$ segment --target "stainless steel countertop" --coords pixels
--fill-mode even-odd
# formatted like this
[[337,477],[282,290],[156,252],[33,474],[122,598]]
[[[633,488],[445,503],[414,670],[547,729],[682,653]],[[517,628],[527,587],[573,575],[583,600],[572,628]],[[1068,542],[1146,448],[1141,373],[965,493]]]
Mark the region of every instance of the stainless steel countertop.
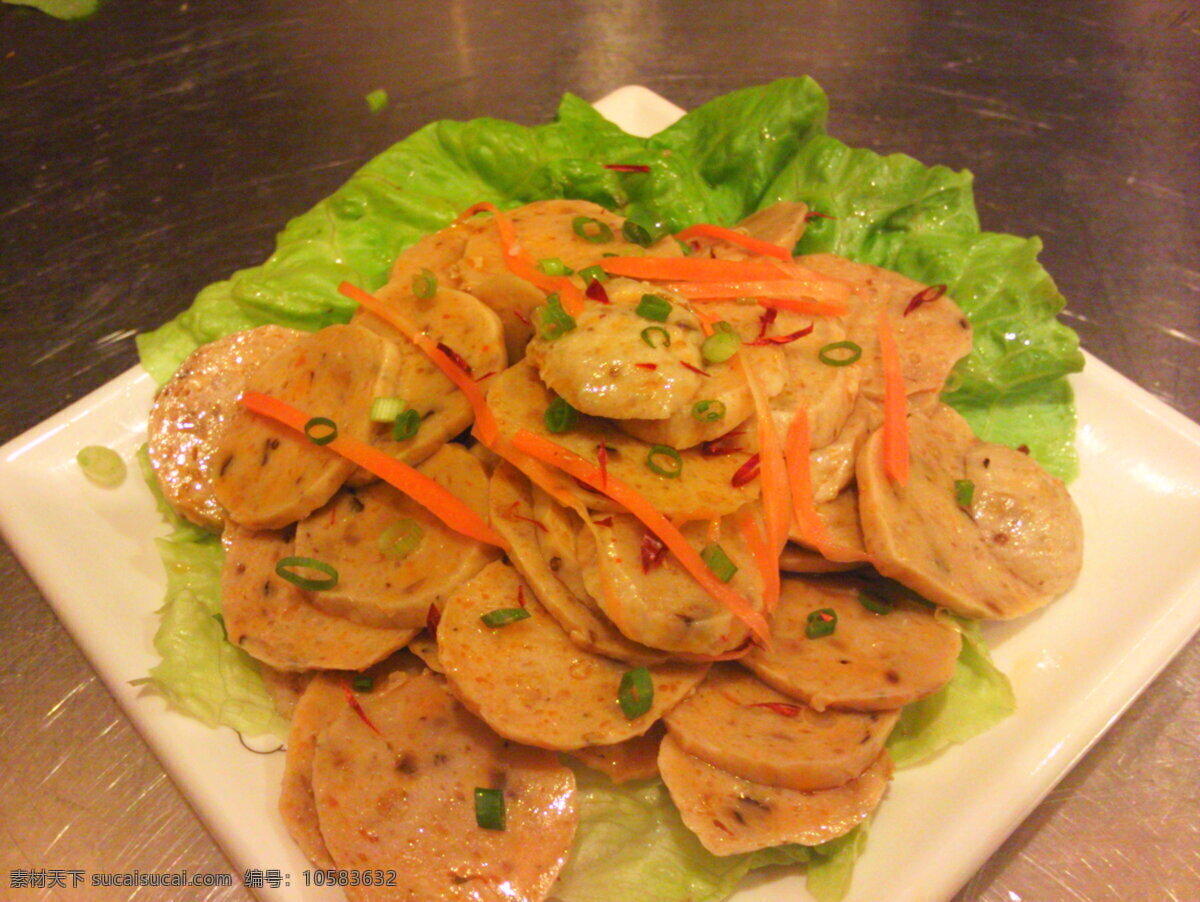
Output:
[[[564,90],[594,99],[623,84],[642,83],[686,108],[734,88],[793,74],[813,74],[831,96],[830,132],[850,143],[974,170],[984,227],[1045,238],[1044,261],[1070,302],[1066,317],[1090,351],[1194,420],[1200,411],[1200,8],[1186,2],[739,2],[385,2],[106,2],[90,21],[64,24],[30,10],[0,6],[0,441],[8,440],[133,364],[132,335],[178,313],[205,283],[264,258],[281,223],[327,194],[370,156],[432,118],[491,115],[531,124],[547,119]],[[177,890],[9,890],[11,868],[77,868],[91,871],[233,870],[119,710],[7,549],[0,549],[5,596],[0,625],[0,899],[178,899]],[[958,895],[960,902],[1200,900],[1200,643],[1193,641]],[[392,100],[380,115],[367,115],[362,95],[382,85]],[[250,899],[237,888],[188,891],[187,899]]]

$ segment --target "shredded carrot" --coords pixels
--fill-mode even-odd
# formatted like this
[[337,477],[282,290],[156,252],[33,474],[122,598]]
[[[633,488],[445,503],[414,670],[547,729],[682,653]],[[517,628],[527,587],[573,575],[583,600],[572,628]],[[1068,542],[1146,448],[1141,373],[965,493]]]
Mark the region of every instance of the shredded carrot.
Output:
[[779,601],[781,587],[778,551],[773,554],[762,531],[753,513],[753,508],[747,504],[738,512],[735,518],[738,528],[753,556],[764,581],[764,605],[768,614],[773,612]]
[[[506,549],[508,544],[470,507],[443,486],[404,463],[353,437],[339,435],[323,446],[368,470],[420,504],[452,530],[481,542]],[[303,411],[279,399],[257,392],[245,392],[241,399],[242,405],[251,411],[279,422],[303,435],[306,424],[313,418]]]
[[885,311],[880,311],[878,323],[878,333],[885,386],[883,440],[885,472],[892,481],[903,486],[907,481],[909,473],[909,446],[907,420],[907,394],[898,350],[890,321]]
[[787,473],[782,450],[765,393],[757,377],[745,360],[744,354],[740,353],[735,358],[745,378],[754,402],[756,414],[756,430],[760,459],[760,484],[763,501],[768,545],[773,551],[776,561],[786,542],[789,525]]
[[711,238],[741,247],[753,253],[773,257],[786,261],[791,261],[790,251],[782,246],[756,238],[739,231],[710,224],[698,224],[687,228],[675,235],[677,240],[686,241],[696,238]]
[[848,291],[835,283],[807,283],[796,280],[760,280],[756,281],[709,282],[672,282],[662,287],[691,301],[734,300],[745,297],[754,299],[763,306],[791,310],[795,312],[819,315],[843,316],[848,313],[847,301]]
[[484,444],[490,446],[490,440],[500,433],[492,411],[487,407],[483,391],[474,379],[439,348],[437,344],[397,311],[389,307],[373,295],[347,282],[341,282],[339,292],[344,296],[359,303],[362,307],[394,327],[428,356],[431,360],[465,395],[475,415],[475,428]]
[[829,541],[824,521],[820,517],[814,504],[810,461],[811,447],[809,421],[807,409],[802,402],[795,412],[785,440],[785,456],[788,471],[793,512],[802,540],[807,544],[819,550]]
[[609,274],[647,280],[710,283],[749,282],[784,279],[788,276],[778,264],[771,263],[703,258],[675,257],[613,257],[602,259],[598,264]]
[[457,220],[461,222],[478,212],[491,212],[495,220],[506,266],[515,275],[548,292],[557,292],[566,311],[572,315],[577,315],[583,310],[583,293],[568,276],[552,276],[542,272],[533,259],[519,244],[515,228],[510,218],[492,203],[480,202],[469,207]]
[[[622,480],[609,473],[603,494],[620,504],[663,541],[680,563],[710,595],[722,602],[736,616],[764,643],[769,640],[769,628],[765,619],[746,599],[716,577],[678,529],[645,498]],[[514,436],[511,443],[518,449],[537,459],[560,469],[597,491],[601,491],[601,474],[595,465],[571,451],[543,437],[521,428]]]

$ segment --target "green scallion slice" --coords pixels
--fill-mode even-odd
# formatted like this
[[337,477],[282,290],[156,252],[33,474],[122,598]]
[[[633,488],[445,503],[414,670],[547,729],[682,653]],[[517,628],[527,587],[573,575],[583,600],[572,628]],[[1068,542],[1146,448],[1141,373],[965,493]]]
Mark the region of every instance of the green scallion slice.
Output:
[[574,428],[578,419],[578,411],[562,398],[556,396],[551,402],[544,414],[544,421],[549,431],[553,434],[559,434],[567,432]]
[[736,573],[738,568],[728,556],[724,549],[719,544],[713,543],[705,547],[701,553],[701,558],[717,578],[723,582],[728,583]]
[[672,308],[671,303],[661,296],[650,294],[644,294],[641,299],[635,311],[638,316],[657,322],[666,322],[669,316]]
[[406,406],[404,400],[398,397],[393,396],[389,397],[377,397],[373,399],[369,415],[371,421],[377,423],[393,423],[398,415],[404,411]]
[[702,400],[693,405],[692,414],[695,419],[701,422],[716,422],[724,418],[726,411],[726,406],[721,400]]
[[374,690],[374,680],[372,676],[368,674],[358,674],[353,678],[351,686],[356,693],[368,693]]
[[806,625],[806,638],[813,639],[827,637],[835,632],[837,624],[837,613],[832,609],[827,608],[813,611],[808,615]]
[[645,248],[650,246],[654,240],[651,234],[645,227],[634,221],[627,219],[622,227],[622,236],[628,241],[641,247]]
[[386,556],[398,560],[403,559],[418,548],[424,537],[424,531],[417,521],[411,518],[403,518],[385,528],[380,534],[377,540],[377,549]]
[[476,787],[474,791],[475,811],[477,825],[484,829],[499,831],[504,831],[506,827],[505,806],[503,794],[500,790]]
[[669,446],[656,444],[651,446],[645,461],[646,466],[653,472],[660,476],[668,478],[678,478],[681,474],[683,466],[683,461],[679,451]]
[[864,592],[858,592],[858,599],[862,606],[873,613],[883,615],[890,613],[893,609],[892,605],[888,601],[874,597]]
[[[282,578],[307,591],[322,591],[334,588],[338,582],[338,572],[333,566],[323,561],[307,557],[284,557],[275,564],[275,573]],[[303,576],[298,570],[313,570],[325,574],[325,578],[311,578]]]
[[212,615],[213,619],[220,625],[223,639],[228,640],[228,634],[222,613],[217,613]]
[[419,299],[428,299],[432,298],[437,294],[438,288],[438,280],[436,275],[432,271],[427,268],[423,268],[420,272],[412,277],[412,293]]
[[654,694],[654,687],[650,672],[646,667],[640,667],[633,670],[628,671],[623,675],[618,692],[618,702],[627,719],[632,720],[648,712],[652,706]]
[[973,500],[975,488],[973,481],[965,479],[956,479],[954,482],[955,496],[956,501],[959,506],[964,509],[969,509]]
[[568,276],[576,272],[566,265],[562,259],[556,257],[554,258],[544,258],[539,260],[537,264],[538,269],[545,274],[553,276]]
[[[701,353],[704,360],[709,363],[722,363],[727,361],[737,353],[741,344],[740,336],[729,327],[725,329],[717,328],[715,332],[706,338],[701,347]],[[724,323],[719,323],[715,325],[719,327]],[[723,324],[728,327],[727,323]]]
[[858,361],[862,355],[862,347],[855,342],[847,340],[827,344],[820,349],[818,355],[821,362],[827,365],[838,367],[848,366]]
[[604,243],[612,241],[614,236],[610,227],[603,222],[592,217],[578,216],[572,222],[572,229],[576,235],[591,243]]
[[561,301],[557,293],[553,293],[547,296],[545,305],[537,308],[535,312],[538,322],[538,333],[541,338],[548,341],[557,340],[576,327],[576,320],[566,312],[561,305]]
[[127,472],[126,464],[116,451],[104,446],[94,445],[82,448],[77,454],[76,459],[84,474],[89,480],[98,485],[111,488],[120,485],[125,479]]
[[332,419],[325,417],[313,417],[305,423],[304,430],[305,434],[314,444],[321,445],[328,444],[336,439],[338,435],[338,427]]
[[[653,326],[642,329],[640,334],[643,341],[652,348],[668,348],[671,342],[671,337],[669,333],[665,328],[658,326]],[[654,339],[656,335],[661,335],[661,343],[656,344]]]
[[487,626],[491,628],[499,628],[532,617],[528,610],[520,607],[514,608],[502,608],[493,610],[481,615],[480,619]]
[[409,408],[398,414],[393,421],[392,432],[393,439],[397,441],[404,441],[415,437],[418,433],[422,423],[421,415],[414,409]]
[[577,274],[581,277],[586,285],[590,285],[590,283],[595,281],[604,282],[610,278],[607,272],[599,265],[592,265],[579,270]]

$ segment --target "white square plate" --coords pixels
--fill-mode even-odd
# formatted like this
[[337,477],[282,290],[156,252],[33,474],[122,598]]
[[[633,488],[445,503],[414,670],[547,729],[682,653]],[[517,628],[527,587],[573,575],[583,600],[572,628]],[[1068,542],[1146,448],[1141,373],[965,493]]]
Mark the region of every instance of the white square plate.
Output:
[[[950,898],[1200,627],[1200,428],[1091,356],[1084,373],[1073,380],[1077,395],[1082,476],[1071,488],[1085,519],[1086,553],[1082,577],[1072,592],[1032,618],[987,629],[998,665],[1014,680],[1019,712],[995,729],[921,767],[898,773],[876,819],[848,901],[931,902]],[[0,449],[0,531],[102,678],[239,870],[277,868],[290,877],[290,886],[258,893],[270,902],[341,900],[340,891],[304,889],[302,875],[309,866],[289,839],[275,808],[283,755],[249,755],[230,729],[212,730],[167,708],[160,698],[129,686],[158,661],[151,643],[166,581],[151,536],[164,532],[150,497],[136,474],[135,450],[143,442],[154,386],[148,374],[136,367]],[[596,104],[603,114],[633,133],[650,135],[673,122],[683,111],[644,88],[626,86]],[[118,490],[99,490],[86,481],[74,460],[77,450],[93,443],[117,449],[135,471]],[[806,901],[802,876],[776,871],[752,877],[735,902]]]

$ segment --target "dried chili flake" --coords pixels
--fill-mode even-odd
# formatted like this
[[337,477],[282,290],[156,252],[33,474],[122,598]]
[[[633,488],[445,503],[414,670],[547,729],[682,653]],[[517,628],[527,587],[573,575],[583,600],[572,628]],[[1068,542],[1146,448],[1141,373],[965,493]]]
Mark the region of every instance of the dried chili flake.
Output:
[[507,519],[525,521],[542,530],[548,533],[548,527],[543,523],[533,518],[517,513],[515,509],[519,506],[520,502],[514,500],[508,509],[505,515]]
[[681,361],[681,365],[685,368],[702,376],[707,377],[711,377],[711,374],[685,361]]
[[584,292],[586,297],[604,304],[609,304],[610,300],[607,292],[603,284],[597,279],[593,279],[588,285]]
[[520,310],[514,309],[511,311],[513,315],[525,325],[527,326],[531,326],[531,322],[528,316],[523,313]]
[[779,312],[777,308],[766,308],[760,316],[759,325],[759,333],[756,340],[762,340],[770,327],[775,321]]
[[819,219],[836,220],[837,217],[818,211],[809,211],[804,215],[805,222],[808,222],[814,219]]
[[436,637],[437,630],[441,619],[440,609],[435,604],[431,603],[427,611],[426,624],[426,628],[432,637]]
[[526,609],[526,604],[523,585],[518,585],[517,598],[517,603],[521,609]]
[[812,333],[815,325],[811,324],[809,326],[785,335],[779,336],[767,336],[761,337],[749,343],[751,346],[758,346],[785,345],[795,341]]
[[610,528],[613,527],[613,519],[610,515],[608,517],[598,520],[591,521],[596,525],[598,525]]
[[648,164],[605,164],[603,168],[611,171],[624,172],[648,173],[652,170]]
[[608,453],[607,444],[603,442],[598,446],[597,453],[598,463],[601,475],[601,485],[602,489],[607,490],[607,473]]
[[635,363],[635,366],[643,369],[653,371],[657,369],[657,364],[651,363]]
[[467,361],[451,348],[440,341],[437,345],[438,350],[445,354],[460,368],[469,375],[472,374],[472,370]]
[[744,434],[744,430],[734,430],[716,439],[701,443],[700,452],[703,457],[715,457],[741,451],[738,441]]
[[747,459],[739,469],[735,472],[731,478],[731,485],[736,488],[740,488],[754,479],[759,475],[760,463],[760,454],[756,452]]
[[786,703],[772,702],[750,704],[749,707],[760,707],[765,708],[783,716],[794,718],[800,714],[803,710],[801,706]]
[[358,701],[349,682],[343,681],[342,686],[344,695],[349,705],[368,727],[378,735],[383,735],[380,731],[370,719]]
[[643,573],[648,573],[653,569],[661,564],[666,551],[666,545],[654,534],[647,531],[643,535],[640,547],[641,557],[641,564]]
[[943,296],[947,290],[946,284],[937,284],[926,288],[914,295],[904,310],[903,316],[907,316],[923,304],[935,301]]

